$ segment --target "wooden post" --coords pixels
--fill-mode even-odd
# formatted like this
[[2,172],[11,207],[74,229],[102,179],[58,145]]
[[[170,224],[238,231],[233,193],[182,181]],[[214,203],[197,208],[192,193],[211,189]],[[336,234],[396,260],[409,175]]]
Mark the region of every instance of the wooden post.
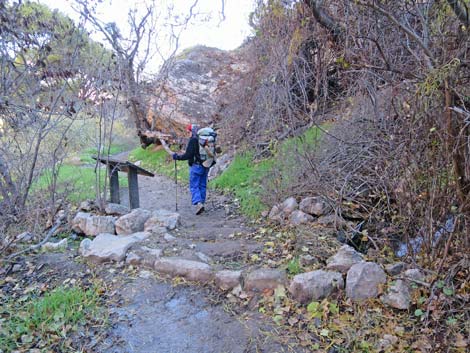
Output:
[[110,190],[111,202],[119,204],[120,203],[119,186],[118,170],[112,165],[108,163],[108,171],[110,183]]
[[129,197],[130,209],[140,208],[139,207],[139,193],[138,184],[137,171],[134,167],[129,167],[128,174]]

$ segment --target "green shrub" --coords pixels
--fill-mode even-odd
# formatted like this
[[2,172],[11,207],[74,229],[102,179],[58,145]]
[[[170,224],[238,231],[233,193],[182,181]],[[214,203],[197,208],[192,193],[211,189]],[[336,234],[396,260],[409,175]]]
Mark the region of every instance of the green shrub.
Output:
[[290,260],[287,265],[287,271],[289,274],[294,276],[303,272],[302,268],[300,264],[300,261],[298,257],[297,257]]

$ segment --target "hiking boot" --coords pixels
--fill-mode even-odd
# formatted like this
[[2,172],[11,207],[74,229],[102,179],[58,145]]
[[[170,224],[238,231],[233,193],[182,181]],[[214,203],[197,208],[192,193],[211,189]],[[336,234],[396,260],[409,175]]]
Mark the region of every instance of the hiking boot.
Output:
[[204,205],[203,203],[199,203],[195,206],[197,206],[196,209],[196,215],[197,215],[201,214],[204,210]]

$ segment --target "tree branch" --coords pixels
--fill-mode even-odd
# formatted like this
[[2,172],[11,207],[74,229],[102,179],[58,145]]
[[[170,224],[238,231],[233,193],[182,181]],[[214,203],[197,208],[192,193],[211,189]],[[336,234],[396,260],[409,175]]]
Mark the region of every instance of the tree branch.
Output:
[[380,13],[386,17],[401,30],[411,37],[422,49],[431,62],[428,65],[431,69],[435,63],[435,59],[429,48],[425,44],[419,36],[409,28],[400,22],[394,16],[384,9],[378,6],[374,3],[370,3],[358,2],[360,5],[368,7]]
[[316,20],[331,33],[336,41],[338,41],[345,31],[344,27],[337,22],[331,17],[323,11],[322,6],[323,0],[303,0],[306,4],[311,10]]
[[470,19],[469,10],[466,4],[461,2],[460,0],[447,0],[447,2],[454,12],[455,14],[463,25],[468,26],[466,27],[470,26]]

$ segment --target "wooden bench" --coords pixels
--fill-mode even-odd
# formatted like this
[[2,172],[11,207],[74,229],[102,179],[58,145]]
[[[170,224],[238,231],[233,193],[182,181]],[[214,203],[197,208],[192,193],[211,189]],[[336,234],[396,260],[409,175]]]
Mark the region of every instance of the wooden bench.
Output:
[[120,204],[119,187],[119,183],[118,172],[124,172],[128,174],[129,200],[130,209],[139,208],[139,202],[138,175],[154,177],[154,174],[128,161],[124,161],[111,158],[91,156],[93,159],[98,160],[103,164],[107,165],[109,179],[111,202]]

